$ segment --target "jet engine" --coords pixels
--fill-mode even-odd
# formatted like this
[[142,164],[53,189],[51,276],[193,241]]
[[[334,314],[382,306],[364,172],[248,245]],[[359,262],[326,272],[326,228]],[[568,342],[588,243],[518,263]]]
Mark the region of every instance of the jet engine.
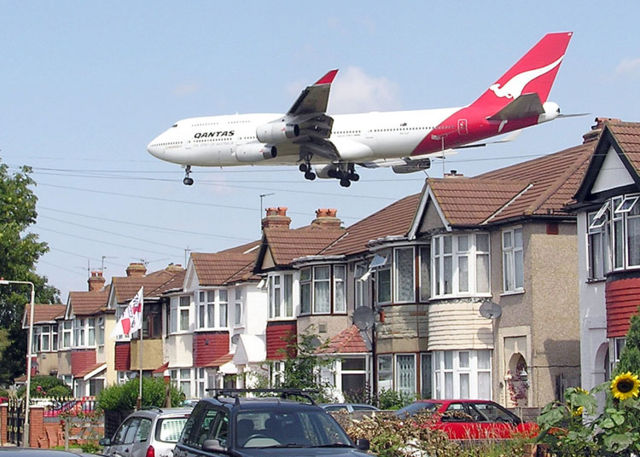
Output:
[[300,135],[300,127],[296,124],[290,124],[283,120],[269,123],[257,127],[256,132],[257,139],[262,142],[272,144],[278,144]]
[[277,155],[277,149],[274,145],[264,144],[249,143],[236,146],[235,155],[236,159],[240,162],[258,162],[263,160],[275,158]]

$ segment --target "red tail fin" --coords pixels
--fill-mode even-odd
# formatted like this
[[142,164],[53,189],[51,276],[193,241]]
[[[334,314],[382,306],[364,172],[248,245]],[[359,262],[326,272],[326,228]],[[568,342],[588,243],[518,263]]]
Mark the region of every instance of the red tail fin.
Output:
[[538,43],[502,76],[480,97],[471,106],[480,107],[488,111],[501,109],[520,95],[530,93],[537,93],[542,104],[546,101],[572,35],[572,32],[554,33],[545,35]]

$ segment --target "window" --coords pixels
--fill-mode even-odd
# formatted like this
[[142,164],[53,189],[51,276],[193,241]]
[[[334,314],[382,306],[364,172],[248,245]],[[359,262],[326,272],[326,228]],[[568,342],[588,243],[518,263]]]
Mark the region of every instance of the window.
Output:
[[287,274],[270,274],[268,280],[269,314],[270,318],[293,318],[293,275],[289,273]]
[[301,307],[300,312],[302,314],[310,314],[311,310],[311,272],[311,268],[305,268],[300,270],[300,296],[301,294],[300,302],[301,300],[300,307]]
[[394,296],[395,302],[411,302],[415,301],[415,293],[414,280],[415,276],[414,269],[414,251],[412,246],[405,248],[398,248],[394,250]]
[[377,357],[378,369],[378,391],[380,392],[384,390],[393,390],[393,372],[392,363],[393,355],[380,355]]
[[95,318],[90,318],[88,319],[87,320],[87,328],[88,342],[88,346],[95,346]]
[[41,327],[41,350],[44,351],[49,351],[50,349],[51,330],[51,326],[47,325],[45,325]]
[[397,391],[407,395],[415,395],[416,389],[416,378],[415,359],[415,355],[411,354],[402,355],[396,355],[396,389]]
[[588,279],[592,280],[605,279],[605,273],[609,270],[607,258],[608,238],[608,224],[594,224],[597,213],[590,213],[587,215],[588,227],[587,241],[588,257]]
[[[419,247],[420,277],[419,275],[420,301],[425,302],[429,300],[431,292],[431,279],[430,274],[431,252],[430,245],[429,245]],[[422,397],[426,399],[430,397]]]
[[491,350],[464,350],[462,351],[437,351],[433,353],[433,360],[434,398],[470,398],[491,399]]
[[197,375],[196,383],[197,387],[196,398],[204,398],[207,394],[206,390],[207,382],[207,374],[205,368],[196,368],[196,377]]
[[219,314],[218,327],[228,327],[228,293],[226,289],[218,290],[218,297],[219,301],[218,305],[219,309]]
[[236,287],[234,294],[235,298],[234,311],[234,326],[241,326],[243,322],[243,309],[242,294],[242,290],[240,287]]
[[[432,240],[431,252],[433,261],[432,266],[432,288],[433,296],[454,296],[458,295],[467,296],[476,294],[485,295],[490,293],[489,242],[489,235],[485,233],[469,233],[467,234],[434,236]],[[427,254],[421,251],[421,257]],[[426,269],[421,265],[421,270]],[[425,262],[421,259],[421,264]]]
[[52,350],[57,352],[59,343],[58,336],[58,325],[56,324],[51,327],[52,337]]
[[510,230],[502,231],[503,285],[503,290],[506,292],[520,291],[524,288],[523,257],[523,243],[522,228],[517,228]]
[[67,349],[71,348],[71,343],[72,331],[73,321],[69,320],[64,320],[59,325],[59,331],[62,335],[61,349]]
[[330,288],[331,270],[331,266],[319,266],[313,268],[313,314],[321,314],[330,313],[331,309]]
[[346,293],[345,289],[346,275],[346,267],[343,265],[335,265],[334,268],[334,312],[338,313],[342,313],[346,312]]
[[386,263],[380,267],[376,270],[376,274],[377,282],[376,280],[377,292],[377,303],[391,303],[391,269],[390,262]]
[[433,375],[432,364],[432,356],[429,352],[420,354],[421,358],[421,397],[425,399],[432,398],[433,394],[432,389],[432,379]]
[[355,265],[354,276],[354,292],[355,308],[363,306],[371,306],[368,291],[368,286],[369,284],[368,279],[368,275],[363,281],[363,276],[367,273],[368,269],[367,264],[363,263],[359,263]]
[[361,394],[364,386],[366,385],[367,372],[366,367],[366,359],[363,357],[355,357],[351,358],[346,358],[341,361],[341,391],[349,396]]
[[97,326],[96,341],[99,346],[100,346],[104,345],[104,341],[105,327],[104,318],[100,316],[97,320]]
[[174,369],[170,370],[170,374],[171,380],[175,386],[183,392],[186,398],[192,398],[191,377],[191,368],[182,368],[180,369]]
[[74,322],[74,347],[81,347],[85,345],[85,319],[79,319],[75,318],[73,324]]
[[190,303],[191,301],[190,296],[182,296],[179,298],[179,302],[178,317],[179,315],[177,331],[189,331],[190,309]]
[[274,388],[280,387],[284,379],[284,362],[280,361],[275,361],[271,367],[271,381]]

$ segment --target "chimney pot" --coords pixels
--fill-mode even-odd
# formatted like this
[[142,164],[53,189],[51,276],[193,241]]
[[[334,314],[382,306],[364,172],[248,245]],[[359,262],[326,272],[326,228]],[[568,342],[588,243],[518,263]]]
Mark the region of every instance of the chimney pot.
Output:
[[88,290],[93,291],[100,290],[103,286],[106,280],[103,276],[102,271],[91,271],[91,275],[87,282],[88,282]]
[[319,208],[321,209],[316,210],[316,219],[312,221],[312,226],[318,227],[337,228],[341,227],[341,221],[337,217],[337,209]]
[[146,268],[144,264],[139,262],[134,262],[130,263],[126,270],[127,277],[141,277],[145,276],[146,272]]
[[278,228],[289,229],[289,227],[291,220],[286,214],[288,207],[271,207],[266,209],[266,216],[262,220],[262,228]]

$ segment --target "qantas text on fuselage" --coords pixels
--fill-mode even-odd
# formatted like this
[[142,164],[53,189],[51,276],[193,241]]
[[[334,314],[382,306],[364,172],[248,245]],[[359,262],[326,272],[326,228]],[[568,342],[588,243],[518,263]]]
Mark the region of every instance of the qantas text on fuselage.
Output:
[[181,120],[153,140],[146,149],[156,158],[186,166],[185,184],[192,184],[191,166],[297,165],[307,179],[324,178],[337,178],[344,187],[359,179],[354,167],[392,167],[397,174],[428,169],[430,159],[445,154],[452,149],[484,145],[482,141],[495,136],[556,119],[561,114],[558,105],[547,99],[573,33],[565,32],[546,35],[475,101],[463,107],[422,110],[332,115],[326,113],[329,91],[338,70],[330,71],[315,83],[305,88],[286,114],[270,113],[200,117]]

